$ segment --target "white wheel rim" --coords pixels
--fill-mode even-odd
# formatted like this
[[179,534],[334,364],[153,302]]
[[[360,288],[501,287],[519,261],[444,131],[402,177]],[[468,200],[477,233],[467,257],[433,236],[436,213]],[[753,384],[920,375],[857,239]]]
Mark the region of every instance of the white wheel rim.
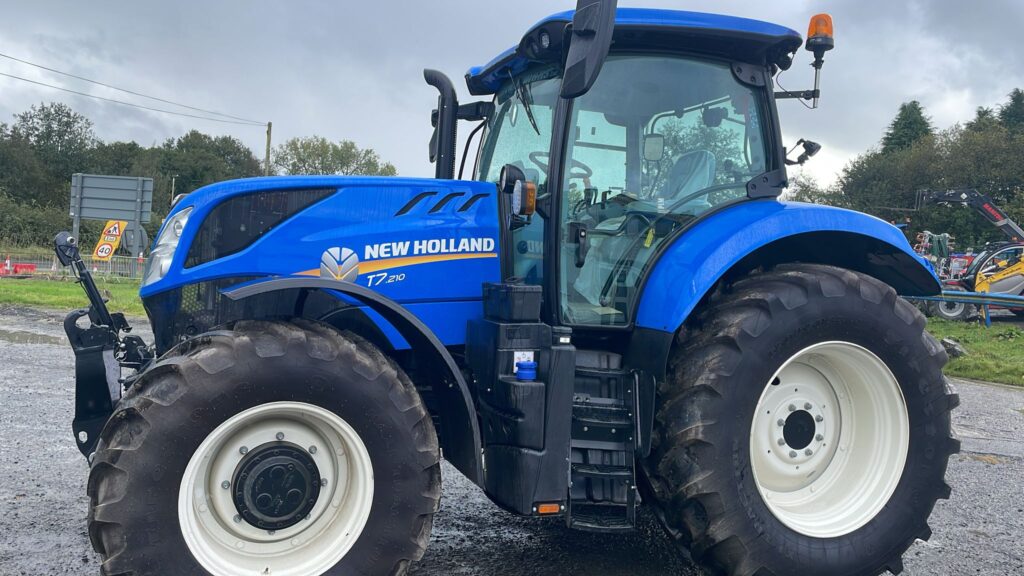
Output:
[[952,317],[960,315],[966,305],[962,302],[940,302],[939,307],[942,313],[947,316]]
[[[809,346],[786,361],[764,388],[753,418],[750,436],[750,452],[753,477],[765,504],[779,521],[801,534],[818,538],[836,537],[853,532],[872,520],[890,499],[902,476],[909,448],[909,419],[906,403],[898,383],[884,362],[867,349],[852,343],[833,341]],[[808,439],[808,423],[814,425]]]
[[[306,576],[322,574],[340,561],[357,541],[369,518],[373,497],[373,472],[369,453],[359,436],[349,424],[333,412],[311,404],[296,402],[275,402],[261,405],[236,414],[216,428],[201,444],[188,463],[179,490],[178,513],[180,528],[190,551],[203,568],[217,576],[249,576],[260,574],[279,576]],[[258,528],[241,518],[233,500],[231,486],[223,488],[223,482],[230,481],[245,452],[279,440],[302,447],[312,458],[321,477],[326,480],[307,518],[292,526],[273,531]]]

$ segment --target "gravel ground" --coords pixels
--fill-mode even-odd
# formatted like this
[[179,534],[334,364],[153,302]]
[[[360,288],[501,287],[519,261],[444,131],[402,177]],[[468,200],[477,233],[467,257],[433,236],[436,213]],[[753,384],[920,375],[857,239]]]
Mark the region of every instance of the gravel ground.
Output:
[[[64,339],[58,315],[0,307],[0,466],[6,472],[0,475],[0,575],[96,575],[98,559],[91,550],[86,533],[86,463],[73,444],[70,426],[73,410],[73,354]],[[1024,574],[1024,390],[957,380],[963,406],[955,414],[956,429],[963,442],[963,452],[952,459],[947,477],[954,490],[952,500],[940,502],[931,519],[934,534],[930,542],[917,542],[905,556],[906,575]],[[700,575],[700,571],[672,551],[668,541],[649,514],[642,513],[639,529],[630,535],[606,536],[569,531],[558,521],[538,521],[515,517],[498,509],[474,486],[445,464],[442,509],[435,520],[432,541],[425,557],[411,572],[416,575],[562,575],[583,574],[622,575]]]

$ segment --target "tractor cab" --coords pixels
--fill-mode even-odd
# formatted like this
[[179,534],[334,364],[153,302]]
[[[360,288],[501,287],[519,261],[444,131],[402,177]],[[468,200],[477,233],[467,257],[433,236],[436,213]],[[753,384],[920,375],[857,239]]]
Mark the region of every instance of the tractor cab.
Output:
[[504,220],[511,240],[505,243],[503,276],[545,287],[545,316],[550,322],[574,326],[627,326],[632,322],[644,270],[665,243],[699,216],[732,203],[778,196],[785,183],[785,160],[770,77],[780,68],[787,68],[802,38],[789,28],[741,18],[664,10],[618,9],[609,49],[591,86],[575,96],[569,94],[562,47],[575,25],[573,11],[549,16],[526,33],[518,47],[467,73],[466,80],[472,94],[493,95],[493,109],[484,123],[472,179],[497,183],[522,181],[536,196],[525,202],[509,193]]

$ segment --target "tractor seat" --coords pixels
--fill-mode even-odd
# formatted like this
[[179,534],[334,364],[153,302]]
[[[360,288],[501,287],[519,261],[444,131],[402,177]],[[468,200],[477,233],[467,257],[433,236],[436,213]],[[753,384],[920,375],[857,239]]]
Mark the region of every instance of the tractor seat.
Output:
[[[663,198],[667,206],[671,206],[686,196],[713,185],[716,171],[716,158],[712,153],[706,150],[695,150],[680,155],[675,161],[656,197]],[[675,208],[674,212],[696,214],[710,208],[706,196],[698,196]]]

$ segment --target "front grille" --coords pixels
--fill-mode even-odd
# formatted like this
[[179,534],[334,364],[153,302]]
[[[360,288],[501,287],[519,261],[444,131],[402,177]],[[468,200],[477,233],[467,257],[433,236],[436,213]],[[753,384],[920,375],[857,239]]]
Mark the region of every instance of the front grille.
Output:
[[190,268],[240,251],[249,246],[280,223],[318,201],[336,192],[335,188],[307,189],[260,192],[230,198],[217,206],[207,215],[191,245],[184,266]]
[[220,291],[231,286],[252,280],[257,277],[233,277],[188,285],[154,295],[144,299],[144,304],[151,321],[158,353],[161,354],[181,341],[231,321],[253,316],[250,307],[255,303],[250,299],[239,301],[234,301],[223,296]]

